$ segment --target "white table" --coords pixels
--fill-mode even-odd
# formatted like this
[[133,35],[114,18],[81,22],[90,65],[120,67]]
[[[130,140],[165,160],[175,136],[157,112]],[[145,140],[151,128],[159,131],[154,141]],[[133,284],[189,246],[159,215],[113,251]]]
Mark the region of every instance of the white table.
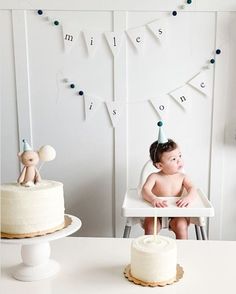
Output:
[[155,216],[162,217],[162,223],[167,223],[168,217],[190,217],[195,226],[196,233],[197,239],[200,239],[199,227],[201,231],[202,239],[207,240],[206,234],[204,229],[205,225],[204,221],[204,217],[210,217],[214,216],[214,209],[209,201],[200,189],[198,189],[198,196],[188,207],[180,208],[176,206],[176,197],[158,197],[159,199],[166,200],[168,207],[162,208],[152,207],[152,205],[143,199],[139,194],[137,189],[129,189],[126,194],[124,200],[122,207],[122,216],[127,218],[123,237],[125,238],[129,237],[131,228],[133,224],[137,223],[136,219],[140,219],[140,217],[148,217]]
[[48,279],[31,282],[24,282],[18,281],[11,277],[12,267],[21,262],[20,251],[20,245],[1,244],[2,262],[1,293],[12,294],[23,294],[27,293],[38,294],[91,294],[95,293],[110,294],[118,294],[159,293],[174,294],[178,293],[185,294],[199,294],[212,293],[216,294],[229,293],[236,293],[236,273],[235,269],[236,259],[236,241],[211,241],[177,240],[178,256],[178,262],[183,268],[185,272],[183,278],[178,282],[163,288],[147,288],[135,285],[127,280],[123,275],[123,269],[130,261],[130,246],[132,239],[94,238],[67,237],[51,242],[52,254],[53,259],[59,262],[61,266],[61,271],[56,275]]

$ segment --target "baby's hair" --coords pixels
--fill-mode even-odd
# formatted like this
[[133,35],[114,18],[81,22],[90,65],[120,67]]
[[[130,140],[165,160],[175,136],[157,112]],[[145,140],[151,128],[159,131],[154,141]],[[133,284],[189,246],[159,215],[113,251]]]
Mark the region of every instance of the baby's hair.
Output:
[[150,153],[150,157],[153,163],[154,164],[160,162],[161,162],[161,158],[163,153],[165,152],[169,152],[177,148],[178,147],[177,143],[175,143],[172,139],[168,139],[168,142],[164,143],[162,143],[158,144],[158,141],[153,142],[150,147],[149,151]]

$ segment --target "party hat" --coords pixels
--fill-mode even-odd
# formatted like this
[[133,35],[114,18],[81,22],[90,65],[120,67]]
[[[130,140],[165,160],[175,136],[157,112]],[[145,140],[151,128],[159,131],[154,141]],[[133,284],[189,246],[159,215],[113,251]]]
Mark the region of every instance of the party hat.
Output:
[[163,122],[161,121],[160,120],[157,124],[159,128],[158,143],[159,144],[163,144],[168,142],[168,140],[165,135],[163,129],[162,130]]
[[31,147],[25,139],[21,140],[23,141],[23,152],[27,151],[31,151],[33,149]]

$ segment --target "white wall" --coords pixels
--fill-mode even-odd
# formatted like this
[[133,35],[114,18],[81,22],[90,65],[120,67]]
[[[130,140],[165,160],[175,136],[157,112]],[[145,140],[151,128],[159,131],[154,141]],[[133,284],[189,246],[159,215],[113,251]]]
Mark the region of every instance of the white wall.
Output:
[[[216,210],[216,215],[209,225],[209,234],[212,239],[236,240],[236,232],[231,225],[235,220],[236,208],[234,198],[236,191],[234,180],[236,146],[232,128],[236,126],[234,93],[235,89],[235,27],[236,17],[234,1],[224,1],[224,5],[219,1],[194,1],[183,10],[178,11],[178,16],[169,18],[169,41],[166,47],[160,46],[150,32],[146,30],[146,44],[143,54],[138,54],[126,36],[119,56],[114,59],[103,37],[101,45],[94,58],[88,58],[82,34],[69,54],[65,54],[63,46],[62,25],[73,21],[76,28],[97,31],[101,33],[108,31],[120,31],[145,25],[152,21],[169,15],[172,10],[177,10],[182,1],[129,1],[104,1],[101,3],[90,1],[21,1],[0,1],[1,47],[1,154],[2,182],[13,181],[17,178],[19,165],[16,155],[21,147],[20,141],[26,137],[36,149],[45,144],[52,144],[57,150],[56,160],[45,165],[41,172],[43,177],[58,180],[64,182],[66,211],[81,218],[83,225],[77,235],[86,236],[122,236],[124,221],[120,215],[121,204],[126,187],[137,187],[140,169],[148,157],[149,145],[156,139],[157,133],[156,123],[160,118],[147,100],[160,96],[166,96],[170,104],[170,111],[166,129],[168,136],[173,138],[181,145],[186,165],[186,169],[195,183],[209,196]],[[219,46],[222,50],[222,54],[216,57],[216,64],[210,67],[211,96],[205,97],[190,86],[191,110],[185,112],[167,93],[184,84],[204,67]],[[104,101],[114,101],[122,99],[126,104],[124,113],[117,127],[113,129],[104,102],[91,120],[85,121],[83,98],[77,95],[62,82],[63,77],[69,78],[85,92],[99,97]],[[53,19],[60,19],[61,26],[55,27],[43,17],[38,16],[36,11],[39,7]],[[143,233],[138,227],[132,232],[133,236]]]

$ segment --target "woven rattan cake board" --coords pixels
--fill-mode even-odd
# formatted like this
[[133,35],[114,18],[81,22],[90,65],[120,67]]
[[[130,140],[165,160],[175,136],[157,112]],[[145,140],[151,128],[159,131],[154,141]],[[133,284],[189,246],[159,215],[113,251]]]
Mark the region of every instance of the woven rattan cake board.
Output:
[[126,266],[125,271],[124,269],[124,274],[127,279],[135,284],[143,286],[147,286],[154,287],[159,286],[161,287],[172,284],[175,282],[178,282],[183,276],[184,272],[182,267],[178,264],[177,263],[176,270],[176,277],[173,278],[167,281],[157,282],[145,282],[137,279],[131,275],[131,267],[130,265]]
[[48,234],[53,233],[56,231],[63,229],[67,227],[71,224],[72,221],[70,217],[66,216],[65,215],[64,221],[63,223],[55,227],[48,230],[35,232],[34,233],[22,234],[9,234],[2,232],[1,233],[1,238],[13,239],[30,238],[38,236],[42,236]]

